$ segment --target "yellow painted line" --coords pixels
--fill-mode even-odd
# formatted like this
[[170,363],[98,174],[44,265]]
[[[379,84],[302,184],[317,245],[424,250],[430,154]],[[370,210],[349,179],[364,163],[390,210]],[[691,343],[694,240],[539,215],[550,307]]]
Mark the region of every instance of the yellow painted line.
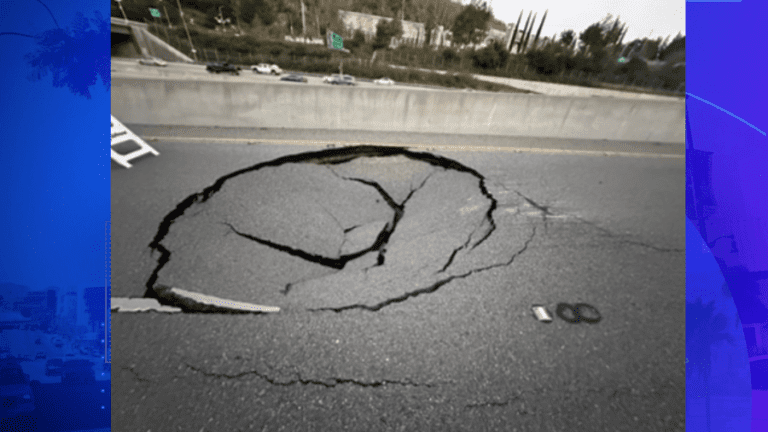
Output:
[[268,143],[293,145],[356,146],[361,145],[402,147],[409,148],[417,148],[429,150],[454,151],[482,151],[551,154],[561,154],[647,158],[684,159],[684,155],[676,154],[640,153],[593,150],[575,150],[517,147],[498,147],[479,145],[441,145],[417,143],[394,143],[327,140],[298,140],[276,139],[248,138],[189,137],[180,137],[144,136],[145,141],[198,141],[214,143],[249,144]]

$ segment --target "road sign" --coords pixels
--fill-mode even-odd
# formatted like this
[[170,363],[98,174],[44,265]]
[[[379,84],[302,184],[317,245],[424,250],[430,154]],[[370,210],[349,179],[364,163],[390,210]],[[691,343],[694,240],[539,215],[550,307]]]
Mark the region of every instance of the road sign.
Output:
[[153,17],[158,18],[162,17],[161,16],[159,9],[149,8],[150,13]]
[[337,49],[339,50],[343,49],[343,38],[339,35],[335,33],[331,32],[329,34],[328,40],[328,44],[329,48],[333,49]]

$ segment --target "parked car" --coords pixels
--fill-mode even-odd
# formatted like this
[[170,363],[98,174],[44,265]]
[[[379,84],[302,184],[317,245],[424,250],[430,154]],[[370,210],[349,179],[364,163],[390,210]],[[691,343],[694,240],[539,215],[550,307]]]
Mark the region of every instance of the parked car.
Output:
[[374,81],[374,83],[381,85],[394,85],[395,83],[393,80],[387,77],[383,77]]
[[301,75],[295,74],[291,74],[280,78],[281,81],[300,82],[306,83],[307,82],[307,78]]
[[0,399],[2,402],[0,405],[0,418],[10,418],[30,413],[35,409],[33,392],[30,383],[29,375],[25,374],[18,362],[11,360],[5,360],[0,363]]
[[264,74],[270,74],[279,75],[283,73],[282,69],[278,66],[274,64],[261,63],[261,64],[251,66],[251,70],[257,73]]
[[211,63],[207,65],[206,70],[212,73],[230,73],[234,75],[239,75],[240,68],[227,62],[222,63]]
[[167,62],[161,59],[154,57],[146,57],[139,60],[139,63],[143,65],[154,66],[164,67],[167,66]]
[[356,85],[355,78],[349,75],[333,75],[329,81],[326,82],[336,85],[352,85],[352,86]]

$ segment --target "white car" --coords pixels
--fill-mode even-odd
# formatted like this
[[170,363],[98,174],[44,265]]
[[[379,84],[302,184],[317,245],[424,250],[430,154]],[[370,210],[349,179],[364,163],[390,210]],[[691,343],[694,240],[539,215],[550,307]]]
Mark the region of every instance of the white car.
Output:
[[253,71],[262,74],[270,74],[279,75],[283,73],[282,69],[276,65],[272,64],[273,65],[262,63],[257,65],[253,65],[251,68]]
[[355,78],[350,75],[334,75],[324,78],[323,81],[333,85],[349,85],[354,86],[356,85]]
[[395,83],[393,80],[387,77],[383,77],[385,78],[381,78],[374,81],[374,83],[381,85],[394,85]]

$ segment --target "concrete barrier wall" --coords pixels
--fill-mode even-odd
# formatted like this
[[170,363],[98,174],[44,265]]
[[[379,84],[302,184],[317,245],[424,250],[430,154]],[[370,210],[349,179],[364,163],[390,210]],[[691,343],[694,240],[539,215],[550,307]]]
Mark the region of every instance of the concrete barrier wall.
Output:
[[219,80],[191,80],[128,78],[112,77],[112,114],[124,123],[156,125],[328,129],[495,135],[555,138],[595,139],[684,143],[684,102],[629,100],[605,98],[559,97],[537,95],[388,88],[351,87],[289,83],[260,83]]

